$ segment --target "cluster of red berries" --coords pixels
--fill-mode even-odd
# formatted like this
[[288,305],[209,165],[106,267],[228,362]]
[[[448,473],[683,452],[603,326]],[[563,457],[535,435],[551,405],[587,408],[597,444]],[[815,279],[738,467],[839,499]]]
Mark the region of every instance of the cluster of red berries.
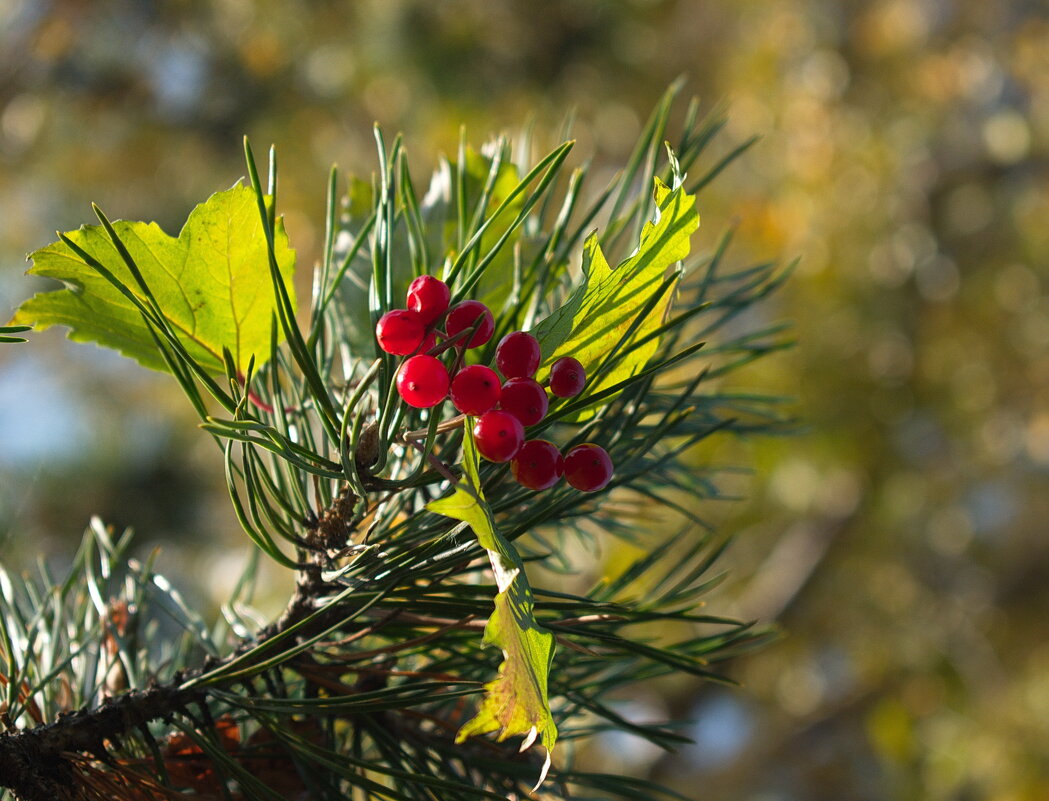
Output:
[[[496,365],[504,380],[491,368],[480,364],[461,367],[452,377],[441,358],[433,354],[437,336],[455,340],[456,365],[461,364],[462,350],[486,345],[496,329],[492,312],[480,301],[464,300],[450,309],[450,290],[444,282],[426,274],[413,280],[407,294],[407,309],[392,310],[381,317],[375,329],[379,346],[387,353],[408,357],[397,372],[396,387],[401,399],[414,408],[431,408],[450,397],[458,412],[476,418],[473,431],[479,453],[491,462],[509,462],[516,482],[537,491],[552,487],[563,477],[574,488],[588,492],[600,490],[610,482],[614,466],[604,448],[592,443],[577,445],[563,455],[555,445],[544,439],[525,439],[525,428],[539,423],[547,413],[549,403],[546,388],[534,379],[543,358],[538,340],[526,332],[518,331],[505,335],[496,348]],[[579,360],[564,356],[552,364],[548,385],[554,397],[577,396],[586,385],[585,371]],[[443,317],[444,331],[437,329]]]

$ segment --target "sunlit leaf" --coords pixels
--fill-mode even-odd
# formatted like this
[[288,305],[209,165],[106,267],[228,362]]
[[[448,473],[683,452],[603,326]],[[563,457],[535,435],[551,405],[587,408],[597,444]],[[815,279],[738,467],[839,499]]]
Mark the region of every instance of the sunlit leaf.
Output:
[[526,747],[538,736],[548,752],[547,765],[558,733],[548,704],[548,676],[554,648],[553,635],[537,623],[533,614],[534,601],[521,558],[511,544],[500,535],[495,526],[492,513],[481,492],[478,456],[471,430],[467,425],[464,439],[463,480],[451,496],[429,503],[429,510],[467,523],[489,555],[498,590],[494,611],[485,627],[484,642],[502,649],[504,658],[497,678],[485,685],[486,695],[476,715],[458,731],[457,742],[472,735],[498,732],[497,739],[502,740],[515,735],[524,735]]
[[[590,377],[608,357],[619,359],[600,376],[588,383],[585,393],[590,394],[630,377],[642,369],[660,346],[656,336],[641,345],[634,344],[658,328],[663,321],[674,290],[664,288],[664,281],[668,268],[689,254],[691,234],[699,227],[699,216],[695,208],[695,198],[680,187],[672,190],[655,178],[656,220],[645,223],[636,251],[614,269],[610,267],[594,233],[584,242],[583,281],[564,304],[531,330],[539,340],[546,359],[538,377],[541,381],[551,362],[562,356],[572,356],[582,363]],[[646,317],[634,324],[643,311]]]
[[[269,357],[272,316],[276,307],[268,262],[266,241],[254,192],[240,185],[215,194],[192,211],[178,238],[171,237],[155,223],[116,221],[112,226],[151,290],[166,320],[192,357],[211,373],[223,374],[222,348],[229,348],[237,368],[243,371],[254,354],[257,367]],[[34,265],[28,273],[62,281],[67,288],[38,294],[21,305],[12,322],[46,328],[56,324],[68,326],[73,341],[88,341],[113,348],[154,370],[168,369],[147,326],[133,302],[61,240],[31,254]],[[66,236],[141,299],[144,295],[103,226],[84,226]],[[290,249],[282,221],[277,221],[275,254],[289,292],[293,294],[294,251]]]

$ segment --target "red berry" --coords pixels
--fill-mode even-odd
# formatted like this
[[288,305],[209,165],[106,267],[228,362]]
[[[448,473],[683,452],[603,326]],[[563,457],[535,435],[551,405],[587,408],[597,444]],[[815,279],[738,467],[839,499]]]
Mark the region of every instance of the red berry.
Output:
[[430,325],[443,315],[448,308],[450,300],[450,290],[444,282],[434,276],[424,275],[416,278],[410,284],[407,294],[407,307],[418,314],[424,325]]
[[478,451],[487,460],[500,463],[510,461],[520,449],[524,441],[524,430],[519,420],[505,411],[492,410],[485,413],[478,418],[474,426],[473,431]]
[[527,440],[512,461],[511,470],[515,480],[520,484],[530,489],[538,491],[547,489],[555,485],[564,473],[564,459],[559,449],[548,440]]
[[485,304],[475,300],[467,300],[459,303],[448,312],[446,323],[446,333],[450,337],[477,325],[473,334],[465,344],[465,348],[473,348],[481,346],[488,342],[494,332],[494,317]]
[[388,312],[381,317],[376,326],[376,335],[379,345],[385,352],[396,355],[406,355],[415,351],[422,342],[425,328],[419,316],[413,311],[399,309]]
[[578,395],[586,385],[586,373],[581,363],[574,358],[565,356],[555,361],[551,367],[549,382],[551,393],[558,397],[572,397]]
[[496,373],[491,369],[482,365],[471,365],[460,370],[452,380],[450,394],[452,402],[461,413],[475,416],[483,414],[496,406],[500,396],[500,382]]
[[512,378],[504,383],[500,395],[500,408],[516,417],[525,426],[531,426],[541,421],[547,413],[549,401],[545,389],[532,378]]
[[505,378],[514,378],[518,377],[533,378],[541,362],[541,354],[539,342],[534,336],[525,332],[519,331],[508,334],[502,338],[496,349],[496,365]]
[[437,405],[447,396],[449,387],[449,378],[447,370],[441,361],[433,356],[420,354],[407,359],[402,365],[397,375],[396,382],[398,393],[407,404],[416,408],[427,408]]
[[573,487],[583,492],[595,492],[604,488],[612,478],[613,464],[608,454],[601,446],[591,443],[584,443],[574,447],[564,456],[564,473],[566,481]]

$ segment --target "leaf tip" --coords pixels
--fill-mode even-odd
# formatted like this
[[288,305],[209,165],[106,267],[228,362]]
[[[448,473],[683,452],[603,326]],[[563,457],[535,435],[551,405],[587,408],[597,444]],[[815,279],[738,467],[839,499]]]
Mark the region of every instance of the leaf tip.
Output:
[[96,202],[91,202],[91,208],[96,217],[107,231],[111,230],[112,226],[108,218]]
[[519,748],[519,753],[522,753],[532,746],[538,737],[539,732],[537,727],[534,724],[523,739]]
[[551,766],[552,760],[552,748],[546,748],[546,757],[543,764],[538,781],[532,790],[534,794],[545,781]]

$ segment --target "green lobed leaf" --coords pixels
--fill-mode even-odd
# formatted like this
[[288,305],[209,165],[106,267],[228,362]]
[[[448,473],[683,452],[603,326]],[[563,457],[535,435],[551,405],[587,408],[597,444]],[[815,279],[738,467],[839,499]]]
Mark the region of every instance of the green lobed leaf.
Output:
[[[638,346],[632,345],[657,329],[663,322],[674,290],[665,291],[664,278],[668,268],[689,255],[691,234],[699,227],[699,216],[695,208],[695,198],[679,186],[672,190],[657,178],[654,182],[654,197],[657,209],[656,220],[645,222],[636,251],[614,269],[610,267],[595,234],[591,234],[584,243],[583,280],[564,305],[538,323],[531,331],[538,339],[545,358],[537,380],[543,380],[550,364],[561,356],[572,356],[581,362],[590,377],[611,354],[618,360],[600,375],[588,382],[583,398],[626,379],[641,371],[659,347],[658,336]],[[645,319],[637,319],[644,311]],[[662,291],[662,298],[653,297]]]
[[543,771],[544,778],[557,736],[557,729],[550,711],[548,699],[548,677],[554,649],[553,634],[538,624],[533,615],[534,600],[520,556],[511,544],[498,533],[491,510],[481,491],[478,455],[470,424],[464,427],[463,463],[464,477],[452,495],[429,503],[427,507],[430,511],[467,523],[489,555],[498,590],[494,611],[485,627],[484,643],[502,648],[504,659],[497,678],[485,685],[486,695],[475,717],[462,726],[456,738],[458,743],[472,735],[498,732],[499,741],[515,735],[524,735],[526,748],[539,736],[547,751],[547,759]]
[[[271,340],[271,321],[276,308],[265,239],[254,191],[240,184],[215,194],[192,211],[177,239],[167,234],[155,223],[115,221],[112,228],[140,271],[168,323],[193,358],[209,373],[224,374],[223,349],[228,348],[238,369],[244,372],[253,355],[256,368],[269,359]],[[67,288],[38,294],[21,304],[12,321],[46,328],[56,324],[70,327],[70,340],[92,342],[115,349],[154,370],[169,370],[143,318],[132,301],[61,240],[30,254],[33,264],[28,273],[62,281]],[[143,301],[139,286],[103,226],[84,226],[66,236]],[[276,256],[289,293],[293,293],[294,257],[282,221],[277,221]]]

